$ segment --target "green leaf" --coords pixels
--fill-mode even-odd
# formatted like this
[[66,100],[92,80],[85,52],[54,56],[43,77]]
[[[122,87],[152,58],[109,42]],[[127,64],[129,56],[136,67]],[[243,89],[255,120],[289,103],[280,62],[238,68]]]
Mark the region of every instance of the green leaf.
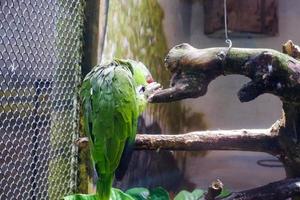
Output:
[[139,187],[135,187],[137,188],[133,188],[126,191],[125,193],[129,195],[135,199],[136,200],[145,200],[149,199],[150,193],[148,189],[147,188]]
[[[112,187],[111,192],[110,200],[135,200],[134,198],[127,194],[126,194],[120,190]],[[63,200],[99,200],[99,197],[95,194],[76,194],[74,195],[70,195],[63,198]]]
[[224,198],[230,195],[231,194],[230,190],[226,189],[228,188],[223,188],[220,195],[218,195],[218,198]]
[[111,192],[110,200],[135,200],[134,198],[127,194],[121,191],[120,189],[113,188],[112,187]]
[[174,200],[197,200],[201,198],[204,194],[204,191],[199,189],[195,189],[193,192],[189,192],[185,190],[184,190],[180,192],[175,196]]
[[98,200],[97,196],[95,195],[97,194],[77,194],[73,195],[70,195],[63,198],[63,200]]
[[168,192],[162,188],[160,187],[152,189],[150,191],[150,198],[148,199],[155,200],[168,200],[170,199],[169,196]]

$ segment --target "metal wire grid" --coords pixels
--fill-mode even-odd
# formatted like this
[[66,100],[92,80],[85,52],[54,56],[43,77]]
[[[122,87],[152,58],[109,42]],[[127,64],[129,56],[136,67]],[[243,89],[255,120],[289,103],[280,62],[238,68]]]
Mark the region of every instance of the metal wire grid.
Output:
[[49,0],[45,1],[33,0],[0,0],[0,200],[43,199],[59,199],[64,195],[72,193],[76,188],[76,165],[76,147],[72,144],[78,132],[78,118],[77,93],[80,80],[81,43],[84,0]]

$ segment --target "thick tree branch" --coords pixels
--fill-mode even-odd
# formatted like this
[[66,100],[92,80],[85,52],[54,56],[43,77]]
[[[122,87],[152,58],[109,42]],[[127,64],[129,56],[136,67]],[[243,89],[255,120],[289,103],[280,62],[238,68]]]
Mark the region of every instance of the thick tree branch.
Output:
[[[204,150],[230,150],[251,151],[266,152],[272,154],[277,154],[279,150],[279,146],[277,138],[278,130],[276,129],[246,129],[244,130],[229,130],[207,131],[203,131],[193,132],[185,134],[171,135],[159,135],[137,134],[136,138],[135,149],[138,150],[183,150],[187,151]],[[75,142],[82,147],[87,147],[87,138],[81,138]]]
[[[300,178],[294,178],[292,179],[287,179],[275,182],[259,187],[252,189],[239,192],[235,192],[231,194],[231,195],[221,200],[283,200],[287,199],[291,197],[300,196]],[[221,198],[216,198],[216,200],[220,200]]]
[[242,87],[238,94],[239,99],[243,102],[251,101],[263,93],[271,93],[281,98],[283,101],[296,102],[300,102],[300,61],[290,56],[271,49],[259,49],[233,48],[229,50],[225,48],[219,48],[197,49],[188,44],[181,44],[172,48],[166,57],[165,62],[166,65],[173,75],[171,82],[171,87],[158,92],[149,98],[149,102],[167,102],[189,98],[199,97],[205,95],[207,91],[208,84],[217,77],[226,74],[240,74],[248,77],[252,80]]

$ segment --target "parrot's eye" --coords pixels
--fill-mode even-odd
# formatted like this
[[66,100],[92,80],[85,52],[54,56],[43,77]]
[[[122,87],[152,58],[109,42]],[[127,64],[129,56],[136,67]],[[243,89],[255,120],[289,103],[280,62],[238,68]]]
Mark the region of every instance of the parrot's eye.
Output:
[[139,92],[142,92],[140,93],[145,92],[146,89],[145,86],[141,86],[139,90]]

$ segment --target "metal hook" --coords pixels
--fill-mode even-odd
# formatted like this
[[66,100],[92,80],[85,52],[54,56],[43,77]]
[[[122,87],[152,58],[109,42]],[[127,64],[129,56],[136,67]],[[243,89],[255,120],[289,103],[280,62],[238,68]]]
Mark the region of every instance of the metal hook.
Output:
[[232,41],[230,39],[226,39],[225,41],[228,45],[228,49],[230,49],[232,46]]
[[228,49],[227,52],[231,49],[232,45],[232,41],[229,39],[228,34],[227,19],[227,2],[228,1],[224,0],[224,20],[225,36],[225,41],[228,45]]

